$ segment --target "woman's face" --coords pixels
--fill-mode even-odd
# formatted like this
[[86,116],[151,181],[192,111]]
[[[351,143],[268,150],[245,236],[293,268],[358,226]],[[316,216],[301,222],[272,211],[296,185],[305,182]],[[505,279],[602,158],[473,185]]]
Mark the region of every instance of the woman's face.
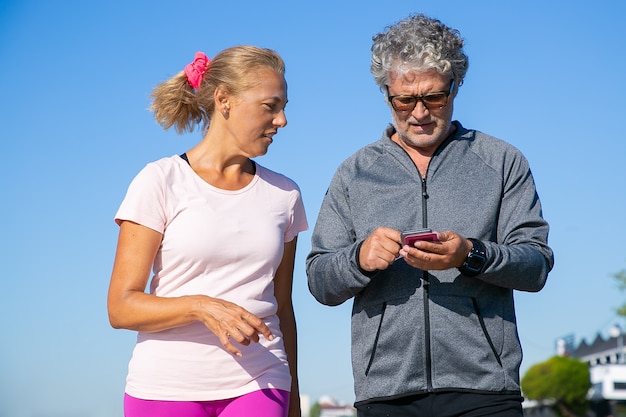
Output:
[[277,133],[278,129],[286,126],[287,122],[284,110],[287,103],[287,86],[284,77],[272,69],[264,68],[257,71],[251,75],[258,81],[253,87],[245,91],[229,103],[230,104],[227,128],[235,139],[235,144],[243,155],[252,158],[266,154],[269,147],[273,140],[273,136]]

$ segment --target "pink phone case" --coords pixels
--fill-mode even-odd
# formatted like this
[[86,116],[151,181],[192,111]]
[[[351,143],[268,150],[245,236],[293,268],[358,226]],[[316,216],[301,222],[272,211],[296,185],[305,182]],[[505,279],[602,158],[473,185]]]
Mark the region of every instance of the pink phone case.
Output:
[[424,240],[434,242],[438,241],[437,234],[434,232],[424,232],[420,233],[410,234],[403,235],[403,240],[405,245],[413,246],[416,241]]

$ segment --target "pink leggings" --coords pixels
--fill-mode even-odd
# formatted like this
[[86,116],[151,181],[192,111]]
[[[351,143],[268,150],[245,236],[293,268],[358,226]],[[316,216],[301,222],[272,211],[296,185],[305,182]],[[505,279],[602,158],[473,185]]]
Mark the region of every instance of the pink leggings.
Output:
[[264,389],[246,394],[239,397],[221,400],[209,401],[167,401],[138,399],[125,394],[124,401],[124,417],[237,417],[244,416],[267,417],[287,417],[289,405],[289,392],[275,389]]

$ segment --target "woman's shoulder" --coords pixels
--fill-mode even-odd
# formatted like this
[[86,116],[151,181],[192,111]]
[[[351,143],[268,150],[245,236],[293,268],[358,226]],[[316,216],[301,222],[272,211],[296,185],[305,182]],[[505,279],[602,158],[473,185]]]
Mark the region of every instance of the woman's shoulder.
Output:
[[182,164],[188,164],[180,155],[171,155],[173,156],[164,157],[147,163],[145,167],[150,167],[150,169],[159,169],[165,171],[174,169],[178,169]]
[[257,174],[261,179],[270,184],[286,191],[290,191],[295,190],[299,191],[299,187],[295,181],[283,174],[272,170],[265,167],[261,165],[257,162],[255,162]]
[[163,157],[163,158],[146,163],[140,171],[138,175],[141,176],[155,177],[162,178],[180,174],[180,173],[184,173],[184,166],[188,163],[182,159],[180,155],[171,155],[173,156]]

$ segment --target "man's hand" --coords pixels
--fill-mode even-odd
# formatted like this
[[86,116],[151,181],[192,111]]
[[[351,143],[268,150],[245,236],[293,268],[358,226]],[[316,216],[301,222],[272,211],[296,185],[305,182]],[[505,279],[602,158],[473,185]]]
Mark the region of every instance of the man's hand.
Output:
[[383,270],[387,268],[398,258],[401,245],[401,235],[400,231],[384,227],[379,227],[370,234],[365,240],[361,246],[359,254],[360,267],[364,270],[369,272],[377,270]]
[[414,248],[406,245],[399,251],[399,255],[403,257],[408,264],[416,268],[424,270],[443,270],[462,266],[466,259],[472,247],[472,243],[467,239],[452,231],[437,232],[439,242],[418,241],[414,243]]

